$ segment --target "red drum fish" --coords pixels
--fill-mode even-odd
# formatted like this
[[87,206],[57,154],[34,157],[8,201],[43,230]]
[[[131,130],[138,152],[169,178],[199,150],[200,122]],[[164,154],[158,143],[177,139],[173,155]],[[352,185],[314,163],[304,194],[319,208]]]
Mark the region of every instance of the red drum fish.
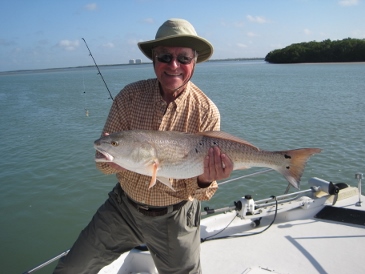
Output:
[[251,167],[265,167],[273,169],[282,174],[290,184],[296,188],[299,188],[300,180],[304,170],[307,160],[314,154],[321,152],[320,148],[303,148],[291,150],[279,151],[268,151],[262,150],[255,146],[244,140],[221,131],[200,132],[196,134],[171,131],[128,130],[115,133],[102,137],[94,142],[95,149],[101,153],[104,157],[96,157],[95,162],[113,162],[128,170],[152,177],[149,187],[154,186],[157,180],[172,188],[169,179],[186,179],[201,175],[204,169],[204,158],[207,156],[209,148],[216,146],[231,159],[234,165],[234,170],[250,168]]

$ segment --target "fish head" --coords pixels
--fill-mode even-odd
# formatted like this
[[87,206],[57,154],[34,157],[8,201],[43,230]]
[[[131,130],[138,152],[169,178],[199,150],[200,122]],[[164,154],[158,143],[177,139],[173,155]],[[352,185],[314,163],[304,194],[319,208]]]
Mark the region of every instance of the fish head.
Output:
[[100,138],[94,141],[94,147],[97,151],[98,152],[95,158],[96,163],[97,162],[113,162],[114,158],[113,154],[114,154],[115,149],[112,148],[115,147],[119,146],[119,142],[114,141],[113,138],[108,135]]
[[140,133],[133,131],[122,131],[105,136],[104,136],[94,141],[94,147],[98,152],[95,158],[95,162],[113,162],[126,169],[133,171],[139,171],[152,163],[156,162],[156,149],[142,137]]

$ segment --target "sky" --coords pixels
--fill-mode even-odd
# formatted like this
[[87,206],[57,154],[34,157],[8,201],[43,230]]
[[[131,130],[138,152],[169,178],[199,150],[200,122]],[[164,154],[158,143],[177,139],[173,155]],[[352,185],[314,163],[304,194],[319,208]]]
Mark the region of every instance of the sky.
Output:
[[294,43],[352,38],[365,39],[365,0],[178,0],[61,0],[0,0],[0,71],[57,68],[94,65],[82,38],[85,39],[98,65],[117,64],[125,64],[131,59],[140,59],[144,62],[148,61],[138,48],[137,42],[154,39],[157,30],[162,23],[171,18],[183,18],[192,23],[198,34],[211,42],[215,48],[212,59],[265,57],[271,50],[283,48]]

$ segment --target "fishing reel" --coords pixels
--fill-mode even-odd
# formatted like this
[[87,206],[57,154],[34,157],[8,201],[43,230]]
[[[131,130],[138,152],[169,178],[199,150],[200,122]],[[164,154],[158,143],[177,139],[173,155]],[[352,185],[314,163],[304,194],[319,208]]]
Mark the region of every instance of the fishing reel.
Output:
[[246,216],[255,214],[255,203],[251,195],[246,195],[243,197],[238,201],[234,203],[236,207],[236,211],[238,212],[238,217],[242,218],[246,218]]
[[247,216],[251,216],[251,224],[250,224],[252,228],[255,228],[259,226],[262,218],[252,219],[252,216],[256,214],[256,208],[255,203],[251,195],[245,195],[245,197],[242,197],[239,201],[235,201],[234,204],[236,208],[235,208],[237,212],[237,216],[241,218],[241,219],[245,219],[250,218]]

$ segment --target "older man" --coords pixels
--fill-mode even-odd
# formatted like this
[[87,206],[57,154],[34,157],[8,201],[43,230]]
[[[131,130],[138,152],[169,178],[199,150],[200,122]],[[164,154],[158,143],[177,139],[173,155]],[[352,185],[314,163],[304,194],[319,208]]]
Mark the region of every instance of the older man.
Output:
[[[208,150],[204,165],[204,173],[197,177],[181,180],[173,180],[172,184],[173,190],[159,182],[149,190],[150,177],[129,171],[113,163],[97,163],[97,167],[106,174],[115,173],[119,182],[109,194],[109,199],[100,207],[87,227],[83,230],[67,256],[61,259],[54,273],[96,273],[103,267],[115,259],[122,253],[142,244],[147,244],[159,273],[201,273],[200,258],[200,201],[210,199],[217,189],[216,180],[228,178],[234,166],[231,161],[225,154],[221,154],[218,147]],[[156,78],[140,81],[127,85],[115,98],[103,130],[103,135],[119,131],[139,129],[167,131],[198,132],[216,130],[220,130],[220,117],[218,109],[210,99],[196,86],[190,80],[193,75],[195,64],[208,60],[213,52],[213,47],[207,40],[198,36],[194,28],[188,21],[181,19],[170,19],[163,23],[157,32],[155,39],[137,44],[140,49],[153,63]]]

